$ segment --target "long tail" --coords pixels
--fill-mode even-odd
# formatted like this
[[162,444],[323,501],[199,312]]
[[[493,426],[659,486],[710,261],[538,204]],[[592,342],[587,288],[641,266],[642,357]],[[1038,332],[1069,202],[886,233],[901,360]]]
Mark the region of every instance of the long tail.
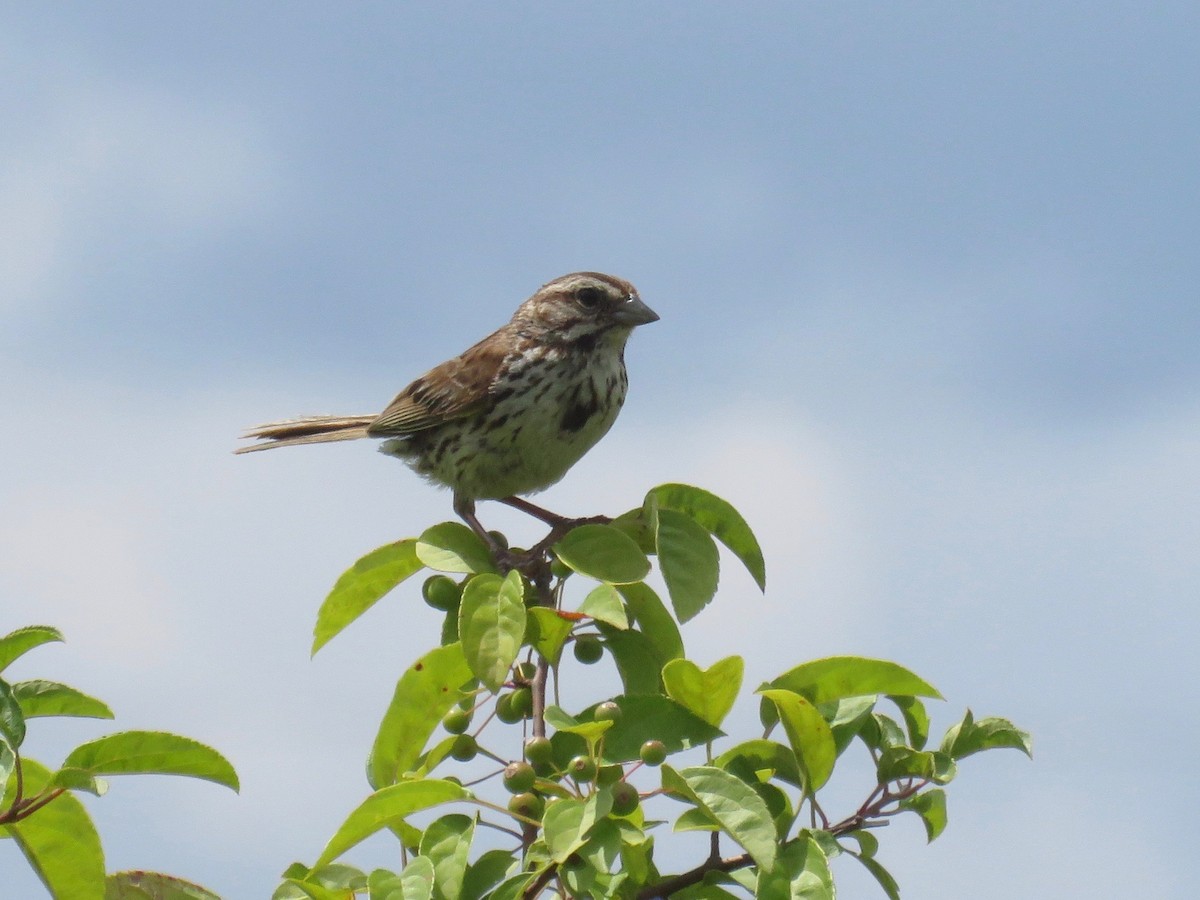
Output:
[[355,416],[317,416],[294,419],[260,425],[247,431],[242,437],[248,439],[258,439],[263,442],[238,448],[235,453],[244,453],[287,446],[352,440],[367,437],[367,426],[377,419],[376,415]]

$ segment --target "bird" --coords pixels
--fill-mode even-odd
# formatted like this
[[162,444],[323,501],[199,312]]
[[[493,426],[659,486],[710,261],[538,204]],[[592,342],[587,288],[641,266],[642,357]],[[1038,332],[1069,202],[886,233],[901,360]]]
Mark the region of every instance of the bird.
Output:
[[627,280],[596,272],[575,272],[547,282],[519,306],[509,322],[462,353],[413,380],[380,414],[304,417],[268,423],[250,429],[241,437],[260,441],[237,449],[238,454],[282,447],[370,438],[382,439],[381,451],[402,461],[429,482],[451,489],[453,510],[497,555],[505,552],[476,516],[476,501],[495,499],[557,527],[574,522],[523,499],[558,482],[612,427],[625,400],[629,382],[623,352],[634,328],[660,319]]

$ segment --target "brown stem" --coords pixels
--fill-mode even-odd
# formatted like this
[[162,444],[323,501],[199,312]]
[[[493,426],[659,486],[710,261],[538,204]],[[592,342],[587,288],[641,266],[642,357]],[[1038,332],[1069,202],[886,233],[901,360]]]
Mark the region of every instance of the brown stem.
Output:
[[653,898],[668,898],[672,893],[701,882],[709,872],[730,872],[754,864],[749,854],[743,854],[735,857],[710,859],[690,871],[666,879],[641,889],[635,896],[640,900],[653,900]]
[[533,900],[557,874],[557,864],[551,862],[546,868],[541,871],[530,885],[523,891],[522,896],[526,900]]
[[888,810],[886,806],[909,798],[929,784],[929,780],[917,779],[905,783],[899,790],[893,792],[886,783],[877,786],[855,813],[827,829],[835,837],[855,830],[880,827],[887,825],[885,819],[900,813],[900,808]]
[[20,821],[29,817],[64,793],[68,789],[59,787],[14,805],[6,812],[0,816],[0,824],[10,823]]

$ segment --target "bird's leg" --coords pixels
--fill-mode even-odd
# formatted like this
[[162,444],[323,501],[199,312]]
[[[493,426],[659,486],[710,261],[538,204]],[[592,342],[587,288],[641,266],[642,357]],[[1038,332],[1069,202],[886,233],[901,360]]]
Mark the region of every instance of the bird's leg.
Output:
[[578,518],[565,517],[545,509],[522,498],[515,496],[510,496],[497,500],[527,514],[551,526],[554,530],[563,533],[578,525],[587,524],[606,524],[611,522],[611,518],[604,516],[597,516]]
[[455,512],[484,543],[494,558],[498,560],[507,555],[507,550],[498,543],[495,539],[483,526],[475,514],[475,504],[472,499],[455,494],[453,501],[453,508]]
[[523,553],[515,553],[497,542],[481,523],[475,513],[475,501],[469,498],[456,495],[453,501],[454,511],[484,543],[496,564],[502,571],[517,568],[533,579],[548,564],[547,555],[550,548],[575,527],[584,524],[608,524],[612,519],[605,516],[570,518],[552,512],[514,495],[498,500],[551,526],[550,532],[529,550]]
[[469,498],[455,495],[453,502],[453,508],[456,513],[485,544],[493,561],[502,573],[516,568],[523,572],[532,580],[536,582],[543,577],[540,570],[545,569],[544,580],[548,580],[549,574],[548,562],[543,558],[544,548],[539,548],[537,553],[530,551],[516,553],[499,543],[483,526],[475,514],[475,502]]
[[498,499],[498,501],[527,514],[553,527],[565,521],[564,517],[538,506],[522,498],[515,496],[511,496]]

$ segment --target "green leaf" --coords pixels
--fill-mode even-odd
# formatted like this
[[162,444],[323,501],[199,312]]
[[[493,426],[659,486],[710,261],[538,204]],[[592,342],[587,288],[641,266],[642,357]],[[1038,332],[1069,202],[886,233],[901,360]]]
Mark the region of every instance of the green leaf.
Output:
[[443,645],[454,643],[459,641],[458,625],[458,616],[459,608],[457,605],[455,608],[445,613],[439,642]]
[[659,880],[659,873],[652,859],[654,844],[653,838],[643,836],[643,840],[639,841],[630,840],[623,832],[621,851],[622,868],[635,882],[643,884],[651,884]]
[[561,615],[558,610],[545,607],[532,607],[527,610],[527,636],[535,649],[553,665],[557,665],[565,642],[575,623]]
[[416,553],[416,541],[411,538],[377,548],[355,562],[351,568],[341,575],[322,604],[318,613],[311,652],[314,654],[330,640],[403,581],[424,567]]
[[442,762],[450,755],[457,741],[458,735],[449,735],[436,744],[418,758],[413,774],[420,778],[425,778]]
[[[681,890],[672,892],[670,900],[740,900],[746,895],[732,893],[714,883],[702,882],[690,886]],[[727,882],[737,883],[738,877],[744,870],[739,870],[724,876]]]
[[683,484],[664,484],[652,489],[646,497],[646,505],[656,504],[659,509],[670,509],[686,514],[718,539],[739,558],[761,589],[765,591],[765,564],[761,549],[751,529],[739,513],[726,501],[700,488]]
[[402,900],[403,894],[403,884],[399,874],[383,869],[375,869],[369,875],[367,881],[368,896],[369,900]]
[[338,829],[314,864],[313,869],[326,865],[363,840],[382,829],[401,822],[412,813],[445,803],[469,798],[471,793],[457,783],[444,780],[432,780],[407,781],[385,787],[369,796],[352,812]]
[[989,749],[1002,748],[1011,748],[1020,750],[1032,758],[1032,745],[1029,733],[1019,729],[1006,719],[991,717],[975,722],[971,711],[967,710],[962,721],[948,730],[942,742],[941,749],[956,759],[961,759],[974,753]]
[[907,747],[907,740],[904,730],[895,720],[885,714],[874,711],[860,729],[859,735],[867,746],[880,751],[895,747]]
[[11,686],[0,678],[0,741],[14,751],[19,750],[26,733],[25,717]]
[[901,900],[898,885],[891,875],[878,861],[871,857],[846,851],[857,860],[872,874],[890,900]]
[[[73,900],[104,900],[105,867],[99,836],[83,805],[75,796],[68,792],[61,795],[27,818],[0,827],[0,835],[11,836],[52,897]],[[25,797],[35,797],[48,787],[52,778],[49,770],[31,759],[23,758],[22,765]],[[10,779],[0,808],[8,809],[11,805],[15,789],[15,779]]]
[[871,715],[877,701],[877,696],[845,698],[820,705],[818,709],[829,724],[833,735],[837,754],[840,755],[853,740],[871,720]]
[[479,537],[468,527],[458,522],[449,521],[429,528],[418,539],[415,550],[417,558],[426,566],[437,571],[462,574],[477,573],[495,573],[496,569],[488,549]]
[[[662,741],[670,753],[702,745],[723,735],[721,731],[674,701],[660,695],[624,695],[612,698],[623,713],[604,736],[603,757],[606,763],[631,761],[638,758],[641,746],[646,740],[656,739]],[[591,717],[590,709],[584,718]]]
[[308,881],[329,889],[337,891],[358,890],[366,887],[367,877],[362,871],[352,866],[334,863],[317,868],[308,873],[306,877]]
[[913,811],[919,815],[926,829],[928,842],[935,840],[944,830],[947,824],[946,797],[945,792],[941,789],[930,789],[900,801],[900,808]]
[[677,771],[665,764],[662,768],[664,790],[687,800],[703,810],[736,842],[745,849],[762,869],[770,869],[775,865],[777,846],[775,825],[766,804],[750,786],[735,776],[721,769],[709,766],[692,767]]
[[372,787],[379,788],[396,783],[403,773],[413,768],[429,739],[445,714],[459,700],[459,690],[473,678],[460,644],[456,643],[434,649],[411,666],[400,678],[374,742],[368,767],[368,780]]
[[760,872],[756,897],[764,900],[834,900],[836,894],[827,856],[818,843],[809,835],[805,835],[783,846],[776,867],[769,871]]
[[886,749],[880,754],[877,765],[878,780],[880,784],[903,778],[915,778],[924,779],[939,784],[946,784],[956,776],[956,766],[952,757],[940,751],[917,751],[907,747],[900,746]]
[[621,594],[610,584],[601,584],[590,592],[585,598],[578,611],[598,621],[603,622],[621,630],[627,629],[629,624]]
[[827,859],[833,859],[842,853],[842,848],[837,839],[831,832],[819,829],[804,829],[802,833],[812,838],[817,844],[825,855]]
[[218,895],[198,885],[173,876],[159,873],[142,871],[125,871],[109,875],[105,882],[105,900],[222,900]]
[[626,694],[660,694],[662,689],[661,670],[665,662],[658,656],[658,649],[644,633],[634,630],[621,631],[602,625],[601,630],[605,637],[605,644],[617,667]]
[[914,749],[922,750],[927,742],[930,722],[928,714],[922,701],[913,696],[889,696],[890,700],[897,706],[904,718],[909,737],[910,744]]
[[460,897],[475,829],[475,819],[463,814],[450,814],[437,819],[426,828],[420,841],[420,855],[429,858],[434,866],[434,895],[447,900],[456,900]]
[[56,771],[51,782],[52,786],[78,791],[83,791],[98,796],[102,795],[107,789],[107,783],[102,779],[98,779],[89,773],[81,769],[67,768]]
[[497,849],[484,852],[474,864],[471,864],[468,868],[463,881],[461,900],[479,900],[504,878],[514,863],[513,853]]
[[761,691],[762,695],[774,703],[800,767],[807,777],[807,791],[814,792],[820,789],[827,781],[833,770],[837,755],[837,750],[830,727],[813,704],[798,694],[787,690],[770,689]]
[[585,844],[584,832],[594,824],[596,818],[587,816],[587,803],[583,800],[565,799],[554,801],[547,805],[543,818],[543,834],[552,859],[560,864]]
[[677,617],[681,623],[686,623],[701,611],[712,599],[717,589],[719,570],[719,560],[716,547],[709,533],[686,514],[669,509],[659,509],[656,514],[656,545],[660,569]]
[[69,753],[61,768],[81,770],[91,775],[163,774],[193,777],[221,784],[235,791],[239,789],[238,778],[231,764],[215,750],[190,738],[163,732],[129,731],[113,734],[84,744]]
[[489,896],[489,900],[517,900],[523,896],[526,888],[537,874],[533,872],[521,872],[506,879],[495,888]]
[[[859,855],[870,857],[874,856],[878,849],[879,844],[878,840],[871,832],[864,829],[854,831],[846,833],[841,837],[855,840],[859,846]],[[847,852],[854,852],[843,848]]]
[[459,633],[464,655],[473,673],[491,691],[496,692],[505,681],[520,649],[525,634],[526,610],[523,600],[523,586],[520,573],[514,569],[505,578],[489,573],[474,576],[464,588],[459,613]]
[[776,742],[765,739],[752,739],[732,747],[714,760],[713,764],[721,768],[730,768],[736,761],[741,760],[757,773],[768,772],[782,780],[798,787],[802,787],[803,779],[795,753],[792,749]]
[[579,735],[591,746],[611,729],[614,725],[614,721],[594,721],[589,718],[582,720],[573,717],[557,706],[553,705],[547,707],[544,713],[544,719],[546,724],[558,732]]
[[12,689],[26,719],[47,716],[63,716],[113,719],[113,714],[107,705],[101,701],[64,684],[45,680],[31,680],[13,684]]
[[272,900],[345,900],[345,892],[327,888],[317,883],[294,880],[289,880],[281,884],[272,895]]
[[29,650],[46,643],[53,642],[62,642],[64,639],[58,630],[49,626],[28,626],[14,630],[0,639],[0,671],[4,670],[9,664]]
[[650,524],[650,518],[644,506],[639,506],[620,515],[611,521],[611,526],[620,530],[634,540],[645,554],[649,555],[655,552],[653,530]]
[[778,837],[785,838],[795,820],[795,813],[788,794],[779,787],[768,782],[758,781],[752,772],[749,778],[742,776],[737,772],[733,772],[746,781],[764,801],[776,826]]
[[[622,841],[622,831],[616,820],[609,818],[602,818],[589,829],[586,843],[579,851],[579,856],[592,866],[598,873],[609,873],[619,858]],[[606,788],[601,791],[611,803],[611,788]],[[598,809],[605,808],[598,805]],[[611,805],[607,808],[611,811]]]
[[720,660],[705,671],[689,659],[675,659],[667,663],[662,670],[662,679],[667,695],[715,727],[719,727],[734,704],[742,683],[744,662],[740,656],[733,656]]
[[572,529],[553,548],[555,555],[574,571],[600,581],[612,584],[626,584],[642,581],[650,571],[649,561],[633,539],[620,530],[609,525],[587,524]]
[[618,590],[624,598],[629,612],[640,629],[656,648],[658,658],[662,661],[659,667],[671,659],[684,657],[684,649],[680,632],[671,614],[656,593],[648,586],[643,583],[618,586]]
[[399,875],[400,893],[397,900],[430,900],[434,893],[435,881],[435,868],[431,860],[421,855],[411,860]]
[[860,657],[839,656],[820,659],[797,666],[772,681],[769,686],[800,693],[815,705],[849,697],[883,694],[921,696],[941,699],[941,695],[930,685],[908,670],[892,662]]
[[559,873],[566,890],[566,896],[573,898],[592,897],[598,894],[602,896],[612,896],[599,882],[598,873],[586,863],[576,867],[563,866]]
[[[5,739],[0,738],[0,789],[8,783],[8,779],[15,766],[15,762],[16,758],[12,749]],[[0,837],[3,837],[3,832],[0,828]]]

